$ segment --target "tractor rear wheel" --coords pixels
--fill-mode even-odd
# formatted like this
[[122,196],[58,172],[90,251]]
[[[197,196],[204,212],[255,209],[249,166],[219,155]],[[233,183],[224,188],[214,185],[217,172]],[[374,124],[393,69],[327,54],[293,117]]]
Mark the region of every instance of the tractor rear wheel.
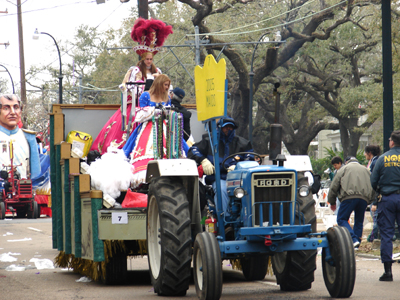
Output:
[[6,219],[5,218],[5,204],[2,200],[0,203],[0,220]]
[[32,209],[29,209],[28,212],[28,218],[31,219],[36,219],[38,214],[38,204],[34,199],[32,202]]
[[179,178],[161,177],[152,180],[150,186],[148,196],[147,223],[147,241],[148,257],[151,279],[154,290],[158,295],[173,296],[184,296],[189,287],[191,275],[191,252],[192,248],[191,229],[191,223],[189,207],[186,191]]
[[323,248],[322,255],[322,265],[325,284],[332,298],[347,298],[351,296],[354,287],[356,275],[356,268],[355,257],[352,238],[348,230],[344,227],[337,226],[328,229],[327,234],[331,259],[327,261],[327,253],[326,248]]
[[259,280],[263,280],[265,278],[268,268],[269,255],[259,255],[257,256],[253,256],[245,257],[240,260],[243,274],[246,280],[251,281]]
[[195,286],[197,295],[200,300],[217,300],[221,297],[223,281],[222,270],[222,264],[219,245],[214,234],[209,232],[204,231],[204,232],[197,234],[194,245],[193,269]]
[[[313,281],[314,281],[314,272],[316,269],[316,262],[317,250],[299,250],[297,251],[289,251],[275,254],[272,258],[272,266],[278,283],[282,291],[298,291],[310,289]],[[316,225],[315,202],[311,193],[305,197],[301,197],[298,195],[297,200],[300,206],[296,208],[295,224],[299,224],[299,216],[302,224],[311,224],[312,232],[316,232]],[[300,172],[298,172],[298,186],[304,185],[308,185],[308,179]]]

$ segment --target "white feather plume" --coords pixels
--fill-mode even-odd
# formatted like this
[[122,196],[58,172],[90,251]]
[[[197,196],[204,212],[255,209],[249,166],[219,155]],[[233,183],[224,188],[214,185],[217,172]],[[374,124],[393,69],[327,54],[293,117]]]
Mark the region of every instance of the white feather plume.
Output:
[[103,191],[103,193],[108,194],[115,199],[120,196],[121,191],[126,191],[130,187],[133,180],[133,173],[134,167],[129,162],[122,149],[118,149],[109,147],[106,153],[102,155],[102,157],[91,163],[88,172],[91,177],[91,184],[93,188]]

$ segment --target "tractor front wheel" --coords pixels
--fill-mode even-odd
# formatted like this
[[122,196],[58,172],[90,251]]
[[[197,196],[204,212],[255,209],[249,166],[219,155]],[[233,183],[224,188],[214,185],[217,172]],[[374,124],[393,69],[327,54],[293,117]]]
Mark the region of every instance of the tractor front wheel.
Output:
[[328,229],[327,234],[328,243],[329,243],[330,256],[328,256],[326,248],[323,248],[322,255],[322,267],[325,284],[332,298],[347,298],[351,296],[354,287],[356,275],[356,268],[355,257],[352,239],[350,233],[345,227],[336,226]]
[[148,257],[151,279],[154,290],[158,295],[173,296],[184,296],[189,287],[190,279],[192,239],[191,238],[191,224],[189,206],[186,191],[179,178],[160,177],[152,180],[149,190],[148,197],[147,222],[147,241]]
[[194,245],[194,255],[193,268],[196,291],[198,298],[202,300],[217,300],[221,298],[223,280],[222,271],[222,264],[219,245],[214,234],[207,231],[197,234]]

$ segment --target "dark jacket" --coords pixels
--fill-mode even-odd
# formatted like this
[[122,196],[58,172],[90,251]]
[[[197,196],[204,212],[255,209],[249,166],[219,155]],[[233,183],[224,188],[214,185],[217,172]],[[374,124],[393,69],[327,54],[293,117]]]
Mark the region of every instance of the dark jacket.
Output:
[[[226,180],[227,171],[223,169],[222,163],[225,158],[230,155],[235,153],[242,152],[253,152],[251,143],[247,140],[241,137],[235,135],[235,130],[232,130],[228,136],[226,136],[222,133],[220,134],[219,147],[219,159],[221,179]],[[196,143],[189,149],[188,158],[193,159],[199,164],[206,158],[212,163],[215,164],[214,161],[211,148],[211,144],[209,139],[208,134],[204,134],[201,141]],[[205,176],[206,184],[212,184],[215,180],[215,174]],[[230,158],[225,164],[226,169],[227,168],[232,165],[234,165],[238,162],[233,158]],[[253,155],[247,154],[249,155],[241,155],[241,160],[247,160],[254,159]]]
[[371,177],[371,184],[374,190],[383,195],[388,195],[393,193],[400,189],[400,147],[394,147],[379,157],[373,169]]
[[345,165],[338,170],[330,186],[328,197],[328,202],[333,205],[336,204],[336,197],[339,197],[340,202],[351,199],[358,198],[364,199],[369,205],[375,197],[375,193],[372,188],[369,181],[370,179],[370,171],[364,166],[360,165],[356,159],[352,159]]
[[176,111],[182,114],[184,119],[183,122],[183,128],[184,132],[183,136],[185,141],[187,141],[189,138],[191,134],[190,124],[190,120],[192,113],[182,106],[180,102],[175,99],[171,99],[171,104],[174,106]]

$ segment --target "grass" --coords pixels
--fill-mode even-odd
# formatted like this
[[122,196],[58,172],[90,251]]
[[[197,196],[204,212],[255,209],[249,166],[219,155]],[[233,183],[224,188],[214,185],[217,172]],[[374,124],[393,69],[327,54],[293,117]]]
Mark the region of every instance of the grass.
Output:
[[[372,230],[364,230],[363,233],[363,238],[358,251],[355,253],[362,253],[376,256],[380,256],[380,248],[381,247],[377,246],[373,247],[373,243],[371,242],[367,242],[367,238],[371,231]],[[400,240],[397,240],[393,242],[393,254],[398,253],[400,252]],[[378,247],[378,249],[374,249],[377,248]]]

